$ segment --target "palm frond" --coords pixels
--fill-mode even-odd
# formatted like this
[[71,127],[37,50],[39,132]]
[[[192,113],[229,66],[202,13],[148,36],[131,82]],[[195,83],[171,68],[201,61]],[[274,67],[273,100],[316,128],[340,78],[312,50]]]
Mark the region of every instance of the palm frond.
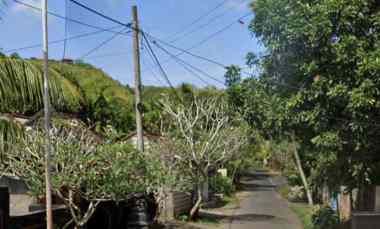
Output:
[[23,127],[14,122],[10,119],[6,119],[0,118],[0,162],[1,164],[4,160],[3,156],[5,155],[4,153],[8,151],[15,143],[24,137],[24,131]]
[[[43,77],[41,64],[28,62],[27,61],[5,58],[0,60],[0,112],[5,113],[33,113],[41,109],[43,105]],[[56,110],[66,110],[80,105],[80,97],[77,96],[77,92],[74,91],[75,87],[67,80],[57,72],[52,69],[49,72],[49,76],[50,102]]]

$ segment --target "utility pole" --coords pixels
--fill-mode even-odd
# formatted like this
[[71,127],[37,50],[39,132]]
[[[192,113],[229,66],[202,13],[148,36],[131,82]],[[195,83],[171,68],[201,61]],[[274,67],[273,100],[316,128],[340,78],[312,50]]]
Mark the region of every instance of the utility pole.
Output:
[[50,132],[50,114],[49,87],[48,64],[48,27],[47,0],[41,0],[42,8],[42,20],[43,42],[43,56],[44,62],[43,66],[44,84],[44,118],[45,140],[45,168],[46,198],[46,215],[47,229],[53,229],[52,201],[51,180],[50,157],[51,157]]
[[140,58],[139,35],[140,32],[139,27],[137,8],[136,6],[132,6],[132,12],[133,20],[132,24],[133,36],[134,68],[135,94],[135,99],[136,121],[137,144],[137,149],[143,152],[144,150],[143,129],[142,120],[142,111],[141,86],[141,77]]

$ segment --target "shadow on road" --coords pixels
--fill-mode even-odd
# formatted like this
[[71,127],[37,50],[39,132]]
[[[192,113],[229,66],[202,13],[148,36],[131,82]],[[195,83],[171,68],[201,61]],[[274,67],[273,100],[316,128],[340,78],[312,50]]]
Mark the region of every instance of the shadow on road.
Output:
[[239,186],[239,191],[273,191],[276,186],[274,185],[265,185],[257,184],[241,183]]
[[242,174],[238,189],[241,191],[272,191],[277,186],[268,182],[268,177],[272,176],[264,172],[247,172],[243,174]]
[[264,222],[271,221],[281,222],[285,220],[280,218],[272,215],[258,214],[246,214],[228,215],[208,213],[203,212],[200,216],[199,220],[204,221],[225,221],[232,222],[232,221],[241,223],[248,222],[259,222],[266,221]]

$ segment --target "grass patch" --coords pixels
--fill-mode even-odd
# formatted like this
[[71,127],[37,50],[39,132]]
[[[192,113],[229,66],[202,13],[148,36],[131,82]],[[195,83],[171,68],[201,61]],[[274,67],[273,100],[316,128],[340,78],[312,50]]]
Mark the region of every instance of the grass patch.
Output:
[[197,218],[195,222],[199,224],[214,225],[215,225],[219,224],[221,219],[220,218],[216,218],[207,216],[202,216],[198,218]]
[[278,188],[277,189],[278,193],[285,199],[288,199],[288,195],[290,191],[290,187],[287,185],[283,185],[285,186],[282,186]]
[[230,196],[225,196],[223,197],[224,207],[232,207],[239,206],[240,203],[238,197],[237,198],[236,193],[235,193]]
[[298,216],[302,223],[304,227],[304,229],[312,229],[313,227],[311,220],[311,217],[313,210],[309,205],[301,203],[290,203],[290,209]]

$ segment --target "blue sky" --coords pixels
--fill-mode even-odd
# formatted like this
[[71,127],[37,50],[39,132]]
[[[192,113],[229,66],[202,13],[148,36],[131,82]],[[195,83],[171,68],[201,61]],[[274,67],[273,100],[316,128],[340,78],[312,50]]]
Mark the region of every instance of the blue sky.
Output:
[[[81,2],[110,16],[126,23],[131,21],[131,5],[137,5],[142,29],[163,40],[170,42],[177,38],[173,45],[183,49],[189,48],[230,24],[237,22],[226,30],[199,46],[191,50],[191,52],[217,61],[226,65],[235,64],[244,65],[244,57],[249,50],[259,54],[263,49],[257,40],[252,36],[247,27],[253,15],[246,17],[243,24],[238,22],[238,18],[250,12],[248,5],[250,0],[226,0],[223,5],[206,17],[189,27],[194,20],[205,14],[222,2],[224,0],[78,0]],[[40,13],[8,0],[8,6],[2,8],[3,14],[3,19],[0,23],[0,48],[4,51],[40,43],[42,38],[41,31],[41,18]],[[113,40],[83,60],[105,70],[113,78],[123,83],[133,85],[132,42],[131,37],[119,35]],[[185,70],[173,60],[165,62],[169,57],[157,48],[153,47],[174,85],[186,82],[202,87],[207,85]],[[109,31],[95,35],[67,42],[66,57],[76,59],[82,56],[102,42],[113,36]],[[109,28],[117,26],[70,3],[67,6],[67,17],[104,28]],[[142,50],[142,80],[144,85],[165,85],[163,78],[155,79],[153,71],[159,78],[158,69],[152,66],[152,61],[148,58],[146,50]],[[220,67],[184,54],[180,58],[206,72],[210,75],[223,81],[224,69]],[[49,15],[49,41],[65,38],[65,21]],[[70,36],[96,31],[96,29],[87,27],[70,22],[66,33]],[[49,10],[65,16],[65,0],[49,0]],[[49,54],[51,58],[61,59],[63,55],[63,43],[50,45]],[[41,57],[41,48],[34,48],[17,52],[23,57]],[[19,0],[28,3],[40,7],[40,0]],[[210,85],[221,86],[217,81],[203,77]],[[168,48],[175,55],[178,51]],[[114,31],[122,30],[118,28]]]

